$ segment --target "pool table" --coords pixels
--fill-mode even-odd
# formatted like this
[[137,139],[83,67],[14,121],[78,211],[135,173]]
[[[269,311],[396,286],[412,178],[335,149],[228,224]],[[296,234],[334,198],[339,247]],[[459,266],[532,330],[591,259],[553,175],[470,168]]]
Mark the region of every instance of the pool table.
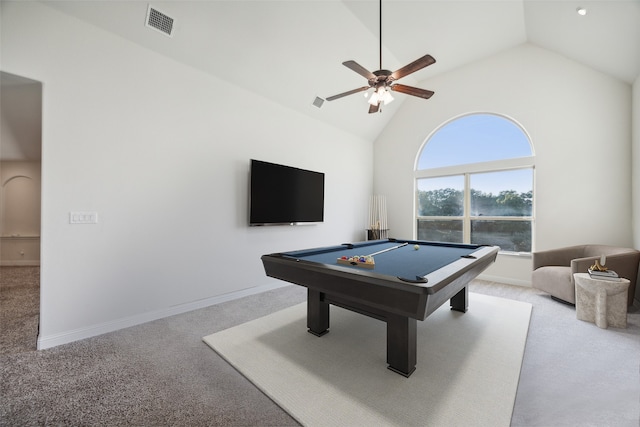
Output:
[[[261,257],[267,276],[304,286],[308,289],[307,310],[307,326],[310,333],[321,336],[329,331],[329,308],[331,304],[384,321],[387,325],[387,368],[408,378],[416,368],[416,346],[417,320],[424,320],[446,301],[450,300],[451,309],[466,313],[468,296],[467,284],[494,262],[500,248],[496,246],[457,244],[411,240],[385,239],[326,247],[269,254]],[[363,256],[373,254],[374,266],[354,265],[337,261],[343,257]]]

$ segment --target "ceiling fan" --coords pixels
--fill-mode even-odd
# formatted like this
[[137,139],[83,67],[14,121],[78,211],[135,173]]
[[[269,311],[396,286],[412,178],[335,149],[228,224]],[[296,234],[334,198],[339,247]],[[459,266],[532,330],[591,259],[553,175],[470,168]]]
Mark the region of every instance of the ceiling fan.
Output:
[[435,93],[432,91],[396,83],[401,78],[428,66],[436,62],[434,58],[428,54],[393,72],[388,70],[382,69],[382,0],[380,0],[380,43],[379,47],[380,69],[376,71],[371,72],[366,69],[353,60],[343,62],[343,65],[359,74],[367,79],[368,85],[332,96],[325,99],[331,101],[353,94],[366,91],[371,88],[375,89],[369,100],[369,113],[373,113],[381,111],[381,105],[390,103],[393,99],[389,91],[394,91],[426,99],[428,99]]

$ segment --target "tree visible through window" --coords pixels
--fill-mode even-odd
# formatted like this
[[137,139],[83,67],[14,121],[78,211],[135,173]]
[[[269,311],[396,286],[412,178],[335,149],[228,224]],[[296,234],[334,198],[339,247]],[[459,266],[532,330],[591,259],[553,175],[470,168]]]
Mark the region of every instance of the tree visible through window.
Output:
[[503,251],[520,252],[531,252],[533,219],[533,186],[534,160],[529,139],[523,129],[512,120],[493,114],[473,114],[454,119],[437,130],[427,141],[418,158],[416,170],[416,232],[418,239],[451,242],[498,245]]

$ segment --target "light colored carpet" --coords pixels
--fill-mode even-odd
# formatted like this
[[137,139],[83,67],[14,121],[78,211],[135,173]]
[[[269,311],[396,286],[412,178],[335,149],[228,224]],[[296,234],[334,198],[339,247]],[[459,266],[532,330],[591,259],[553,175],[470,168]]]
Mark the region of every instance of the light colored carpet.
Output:
[[40,280],[38,266],[1,266],[0,271],[0,354],[12,354],[20,352],[36,350],[39,322]]
[[319,338],[309,334],[306,327],[306,303],[300,304],[247,323],[204,337],[204,341],[292,416],[305,426],[401,425],[406,426],[509,426],[516,394],[532,308],[531,304],[479,294],[470,293],[469,311],[465,314],[453,311],[445,304],[423,322],[418,322],[418,361],[416,371],[407,379],[386,369],[386,323],[331,306],[331,333]]

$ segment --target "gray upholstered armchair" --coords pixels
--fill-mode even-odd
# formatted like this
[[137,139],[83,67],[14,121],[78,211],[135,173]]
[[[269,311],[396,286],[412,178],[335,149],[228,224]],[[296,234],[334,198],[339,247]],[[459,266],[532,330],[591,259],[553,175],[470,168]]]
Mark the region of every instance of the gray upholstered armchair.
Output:
[[635,291],[640,260],[640,250],[603,245],[581,245],[537,252],[533,252],[533,263],[532,286],[550,294],[554,298],[568,303],[575,304],[575,287],[573,273],[586,273],[590,266],[604,254],[606,258],[606,267],[617,272],[619,276],[630,280],[628,295],[628,306],[632,305]]

